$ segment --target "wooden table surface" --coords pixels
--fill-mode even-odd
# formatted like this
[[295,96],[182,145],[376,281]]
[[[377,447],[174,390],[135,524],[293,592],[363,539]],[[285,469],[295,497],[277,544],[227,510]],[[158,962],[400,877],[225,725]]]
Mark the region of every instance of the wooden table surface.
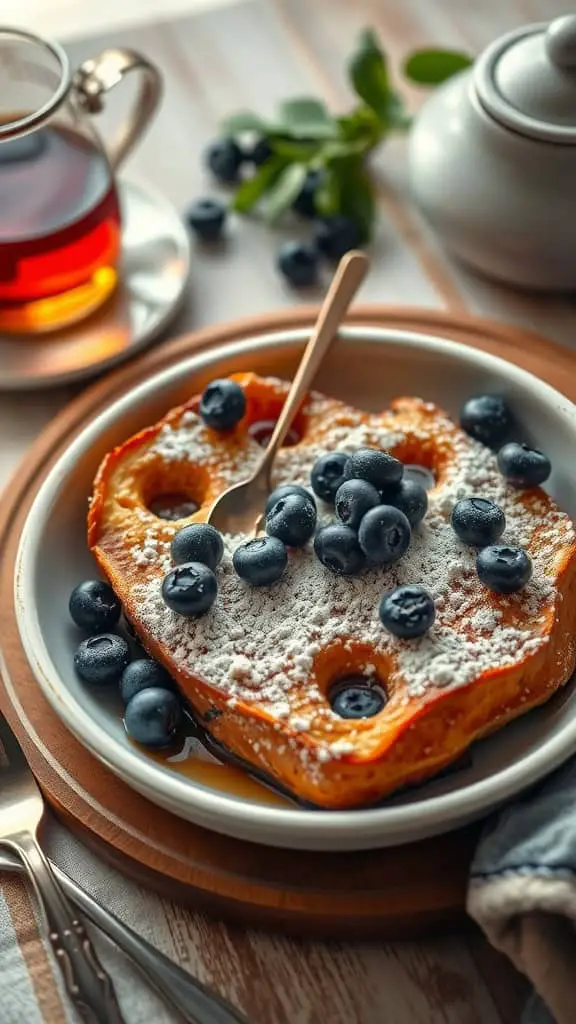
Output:
[[[67,45],[73,64],[111,43],[140,49],[161,66],[167,87],[162,110],[127,171],[146,178],[182,209],[191,198],[211,191],[199,161],[204,144],[214,136],[219,119],[237,108],[255,108],[267,115],[284,96],[315,93],[339,110],[352,101],[342,68],[360,28],[374,25],[396,68],[408,50],[428,43],[456,47],[475,54],[495,36],[528,22],[544,20],[565,12],[565,0],[485,0],[476,4],[447,0],[260,0],[244,0],[231,6],[202,11],[176,21],[161,20]],[[191,967],[233,995],[258,1024],[518,1024],[525,985],[475,932],[404,944],[328,945],[239,932],[173,909],[172,926],[179,945],[188,944]],[[396,139],[383,147],[374,162],[379,184],[380,222],[373,248],[374,269],[359,298],[366,300],[468,310],[524,324],[576,349],[576,315],[572,299],[531,297],[481,279],[449,259],[409,202],[405,189],[404,140]],[[298,298],[285,289],[274,271],[273,252],[278,239],[255,222],[234,223],[227,249],[218,255],[194,254],[192,278],[185,308],[170,333],[297,302]],[[32,438],[73,393],[62,389],[41,396],[3,395],[0,400],[0,485],[4,482]],[[120,108],[116,102],[102,119],[105,132]],[[409,88],[411,104],[415,109],[425,94]]]

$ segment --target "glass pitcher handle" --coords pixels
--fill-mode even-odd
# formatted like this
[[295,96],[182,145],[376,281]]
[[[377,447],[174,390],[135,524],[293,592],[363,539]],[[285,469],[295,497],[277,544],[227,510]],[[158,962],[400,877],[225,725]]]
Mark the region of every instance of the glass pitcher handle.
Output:
[[91,115],[102,111],[104,94],[116,86],[128,73],[139,72],[141,81],[138,95],[127,118],[120,126],[111,142],[106,147],[112,169],[116,170],[136,144],[155,114],[162,95],[162,78],[158,69],[139,53],[128,49],[110,48],[82,63],[73,76],[72,89],[81,108]]

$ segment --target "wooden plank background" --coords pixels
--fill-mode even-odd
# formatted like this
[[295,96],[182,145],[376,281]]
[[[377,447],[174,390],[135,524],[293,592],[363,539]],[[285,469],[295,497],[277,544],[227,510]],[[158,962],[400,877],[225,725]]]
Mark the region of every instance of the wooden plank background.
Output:
[[[396,69],[409,49],[430,44],[458,47],[474,54],[499,34],[527,22],[547,20],[566,11],[562,0],[484,0],[480,3],[440,0],[243,0],[235,5],[197,13],[190,17],[122,29],[67,45],[74,64],[110,44],[140,49],[159,64],[165,76],[165,101],[158,119],[130,163],[129,173],[145,177],[182,209],[193,197],[213,190],[200,164],[201,150],[214,135],[218,120],[235,109],[252,108],[269,115],[279,99],[296,94],[319,94],[336,110],[344,110],[352,98],[342,69],[360,28],[375,26]],[[239,1003],[258,1024],[518,1024],[526,986],[475,932],[401,944],[336,944],[301,942],[236,930],[142,896],[155,923],[154,939]],[[451,261],[411,205],[405,187],[404,139],[395,139],[384,145],[373,161],[379,184],[380,221],[373,247],[374,269],[359,299],[471,310],[529,326],[575,349],[576,320],[572,298],[535,298],[484,280]],[[195,253],[187,303],[171,333],[300,301],[278,280],[272,256],[281,235],[249,220],[233,223],[227,245],[217,254]],[[41,396],[3,396],[0,405],[0,485],[32,438],[72,393],[67,388]],[[114,123],[127,99],[115,95],[101,121],[104,133]],[[424,91],[407,89],[413,110],[425,99]]]

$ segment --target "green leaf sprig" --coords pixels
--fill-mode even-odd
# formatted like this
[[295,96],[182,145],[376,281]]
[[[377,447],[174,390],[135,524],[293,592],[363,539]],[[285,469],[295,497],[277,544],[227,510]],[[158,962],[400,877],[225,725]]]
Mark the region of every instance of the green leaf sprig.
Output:
[[[249,133],[267,142],[270,154],[251,176],[240,183],[234,194],[232,208],[245,215],[256,208],[267,222],[274,223],[291,207],[301,191],[309,172],[317,172],[317,186],[314,193],[314,205],[319,216],[342,214],[355,220],[363,242],[370,240],[376,213],[375,189],[367,161],[369,155],[390,133],[406,131],[411,121],[403,98],[391,83],[387,60],[374,31],[369,28],[361,33],[358,45],[347,64],[348,77],[359,101],[348,114],[337,116],[332,114],[321,100],[311,97],[294,98],[281,103],[275,120],[269,121],[251,112],[240,112],[226,119],[222,125],[225,136],[237,138]],[[417,84],[435,85],[468,66],[472,59],[462,54],[435,49],[410,54],[403,68],[405,76]]]

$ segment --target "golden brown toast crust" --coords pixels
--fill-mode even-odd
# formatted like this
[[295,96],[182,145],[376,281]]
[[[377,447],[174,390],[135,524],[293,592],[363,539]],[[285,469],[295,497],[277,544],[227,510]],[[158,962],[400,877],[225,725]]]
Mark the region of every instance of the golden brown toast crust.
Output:
[[[145,648],[170,671],[210,733],[235,754],[269,775],[302,799],[330,809],[367,805],[402,787],[428,778],[458,758],[474,741],[545,700],[571,676],[576,658],[576,543],[571,521],[540,488],[520,493],[506,485],[497,471],[494,455],[461,432],[439,408],[418,399],[398,399],[383,413],[367,414],[315,393],[308,398],[295,425],[300,442],[279,452],[274,483],[308,483],[311,466],[324,450],[384,447],[406,463],[428,465],[437,476],[427,516],[403,559],[389,570],[373,569],[354,579],[337,577],[319,563],[310,547],[291,553],[286,575],[273,588],[252,588],[238,579],[231,566],[231,554],[242,538],[226,538],[226,553],[219,571],[219,595],[213,608],[199,620],[186,620],[164,607],[159,587],[170,566],[169,547],[173,534],[190,520],[170,522],[151,514],[148,505],[161,494],[178,492],[205,507],[233,481],[243,479],[262,451],[249,432],[251,424],[276,420],[287,390],[285,383],[244,374],[236,376],[247,396],[247,415],[234,431],[220,435],[205,427],[197,417],[198,396],[109,453],[98,470],[89,515],[88,541],[101,570],[108,576]],[[506,597],[489,592],[478,581],[474,567],[475,552],[460,543],[450,525],[451,508],[460,497],[474,494],[494,499],[504,508],[507,519],[506,541],[524,546],[534,562],[534,578],[521,593]],[[398,641],[380,625],[377,610],[380,593],[402,583],[422,583],[434,594],[437,620],[429,635],[417,641]],[[373,673],[384,683],[390,700],[372,719],[344,720],[333,712],[325,695],[333,680],[350,672]]]

